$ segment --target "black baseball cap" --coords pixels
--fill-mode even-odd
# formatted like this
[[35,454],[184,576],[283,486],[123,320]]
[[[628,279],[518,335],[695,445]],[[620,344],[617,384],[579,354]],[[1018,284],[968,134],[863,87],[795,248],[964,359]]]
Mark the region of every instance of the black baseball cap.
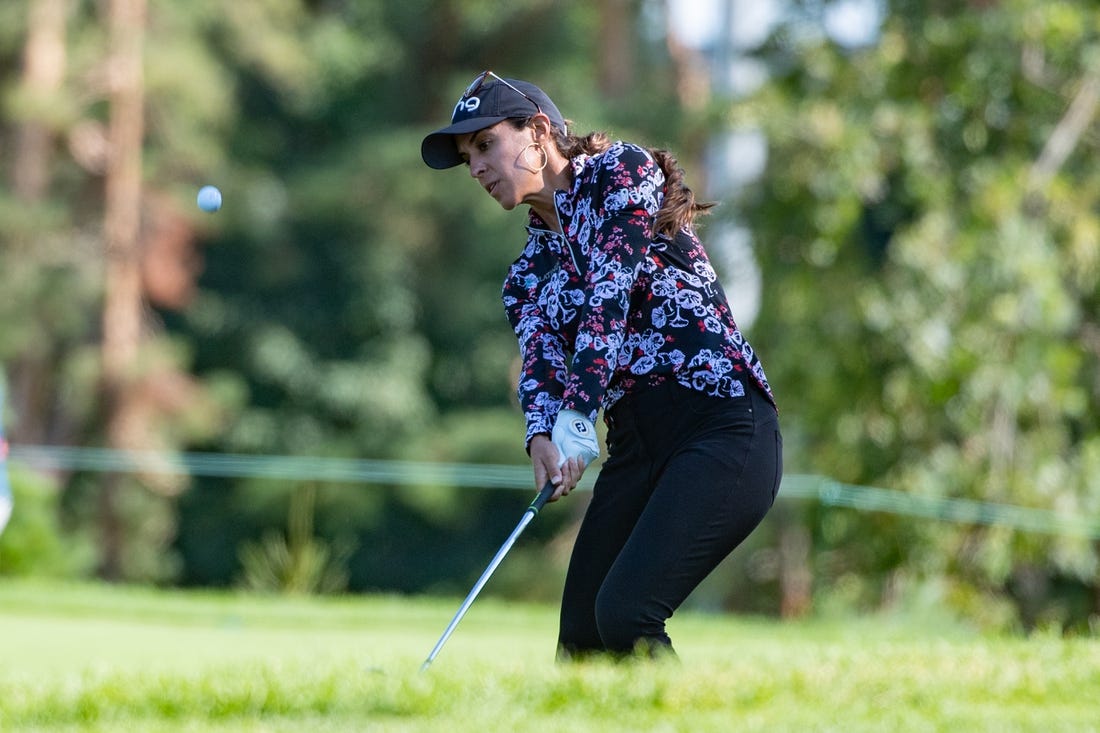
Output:
[[427,135],[422,142],[422,158],[428,166],[437,169],[445,169],[459,165],[463,162],[457,151],[454,140],[455,135],[471,133],[494,125],[506,119],[531,117],[540,111],[546,114],[553,125],[565,132],[566,124],[558,108],[543,91],[533,84],[524,81],[499,77],[488,70],[476,79],[455,105],[450,125]]

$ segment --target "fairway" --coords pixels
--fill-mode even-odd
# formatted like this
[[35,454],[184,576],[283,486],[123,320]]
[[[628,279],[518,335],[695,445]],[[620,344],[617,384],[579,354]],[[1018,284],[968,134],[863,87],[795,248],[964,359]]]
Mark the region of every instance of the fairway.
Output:
[[726,731],[1100,731],[1100,644],[1093,640],[983,638],[952,626],[942,633],[882,619],[788,624],[720,616],[677,616],[670,627],[682,657],[681,665],[599,664],[559,667],[552,662],[556,609],[481,599],[473,608],[428,674],[417,670],[459,601],[373,597],[326,599],[266,597],[5,581],[0,588],[0,731]]

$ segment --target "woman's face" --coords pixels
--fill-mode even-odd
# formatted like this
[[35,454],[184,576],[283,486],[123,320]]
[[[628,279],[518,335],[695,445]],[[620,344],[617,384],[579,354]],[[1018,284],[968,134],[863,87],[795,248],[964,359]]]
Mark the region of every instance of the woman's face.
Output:
[[539,152],[534,147],[528,148],[534,140],[532,130],[526,127],[518,129],[509,121],[505,120],[493,126],[471,134],[456,137],[456,143],[459,153],[469,167],[470,173],[495,200],[506,210],[510,210],[523,203],[530,203],[531,199],[542,190],[545,184],[541,175],[534,167],[542,163]]

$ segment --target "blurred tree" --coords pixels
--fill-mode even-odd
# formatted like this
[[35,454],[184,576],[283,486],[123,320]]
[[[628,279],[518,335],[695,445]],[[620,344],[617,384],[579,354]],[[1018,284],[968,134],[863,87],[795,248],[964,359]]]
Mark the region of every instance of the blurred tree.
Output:
[[[60,230],[56,209],[49,199],[55,151],[67,64],[66,23],[71,10],[68,0],[34,0],[21,9],[25,16],[5,27],[20,26],[26,29],[24,44],[11,46],[12,59],[18,65],[17,82],[8,86],[6,109],[12,123],[6,128],[11,164],[8,170],[9,186],[0,202],[5,244],[0,253],[5,279],[0,314],[10,326],[0,345],[11,375],[12,399],[18,411],[26,416],[15,435],[41,440],[47,435],[46,416],[42,407],[57,375],[52,368],[56,355],[51,344],[34,339],[39,331],[35,325],[50,326],[68,319],[81,308],[79,304],[69,307],[58,298],[47,300],[47,292],[61,284],[55,274],[59,268],[43,250],[58,250],[50,235]],[[7,7],[8,21],[15,21],[14,6]],[[72,288],[75,301],[83,289]]]
[[[139,248],[144,130],[144,82],[143,67],[146,15],[146,0],[112,0],[107,7],[109,39],[107,63],[111,77],[108,102],[110,107],[107,140],[109,153],[105,174],[104,238],[105,276],[102,336],[102,390],[108,445],[123,450],[144,447],[138,441],[144,425],[133,425],[133,376],[142,339],[143,302]],[[99,516],[103,553],[99,574],[109,580],[121,580],[124,533],[117,498],[124,477],[116,473],[106,474],[100,491]]]
[[[889,485],[925,495],[971,498],[1046,508],[1072,515],[1100,512],[1100,486],[1096,484],[1098,371],[1095,344],[1100,237],[1094,203],[1100,179],[1094,167],[1100,16],[1091,2],[1018,2],[993,3],[895,2],[873,46],[846,49],[804,26],[785,25],[761,54],[777,74],[774,82],[730,112],[768,131],[768,173],[740,206],[755,233],[768,287],[756,345],[769,355],[770,372],[782,399],[796,469],[819,471],[851,482]],[[914,580],[954,578],[952,599],[965,606],[970,594],[1015,601],[1025,623],[1082,624],[1096,608],[1097,547],[1084,539],[1038,536],[997,528],[953,528],[829,509],[820,513],[815,561],[821,585],[859,586],[862,603],[888,602]],[[1020,573],[1067,579],[1093,590],[1092,608],[1070,613],[1062,597],[1025,598]]]

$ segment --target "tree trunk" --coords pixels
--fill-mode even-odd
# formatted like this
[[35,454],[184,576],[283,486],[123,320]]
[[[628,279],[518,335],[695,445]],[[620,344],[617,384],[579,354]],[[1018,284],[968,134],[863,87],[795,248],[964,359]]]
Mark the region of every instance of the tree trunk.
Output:
[[[22,87],[37,109],[48,104],[60,91],[65,74],[67,56],[65,42],[67,17],[69,13],[69,0],[32,0],[28,10],[28,33],[23,55]],[[33,116],[21,122],[16,131],[16,143],[12,152],[12,181],[14,193],[20,201],[30,203],[41,201],[48,187],[50,162],[54,140],[54,133],[42,120]]]
[[601,37],[598,74],[600,91],[611,99],[623,96],[629,89],[633,82],[634,56],[633,51],[636,40],[632,31],[636,24],[636,10],[632,8],[632,0],[603,0],[600,4],[600,17]]
[[811,563],[812,541],[810,533],[800,517],[788,515],[782,517],[779,533],[779,556],[780,610],[781,617],[785,619],[793,619],[802,617],[809,613],[812,607],[812,576]]
[[[675,75],[676,93],[682,108],[689,112],[698,112],[706,107],[712,98],[711,82],[706,58],[701,52],[684,43],[672,29],[674,25],[670,17],[666,25],[668,29],[666,37],[666,45]],[[668,8],[669,13],[674,12]]]
[[[110,114],[108,134],[110,155],[106,176],[106,204],[104,226],[106,259],[102,354],[104,412],[109,445],[117,449],[126,449],[126,397],[141,340],[142,304],[139,238],[142,186],[141,174],[144,121],[143,51],[146,0],[110,0],[108,23],[110,31]],[[100,516],[103,546],[100,573],[106,580],[120,579],[122,568],[123,532],[117,503],[120,481],[119,474],[105,475],[100,500]]]
[[[27,35],[22,57],[21,94],[28,102],[29,111],[20,120],[15,130],[9,173],[12,190],[17,201],[31,209],[47,197],[50,183],[50,167],[56,142],[55,132],[42,117],[41,110],[47,109],[61,93],[67,65],[66,24],[71,8],[70,0],[30,0],[27,17]],[[25,441],[42,441],[47,432],[48,395],[54,392],[48,354],[36,353],[17,358],[11,365],[10,398],[15,412],[19,415],[18,436]],[[34,243],[14,241],[14,250],[27,250]],[[20,251],[20,257],[31,255]]]

